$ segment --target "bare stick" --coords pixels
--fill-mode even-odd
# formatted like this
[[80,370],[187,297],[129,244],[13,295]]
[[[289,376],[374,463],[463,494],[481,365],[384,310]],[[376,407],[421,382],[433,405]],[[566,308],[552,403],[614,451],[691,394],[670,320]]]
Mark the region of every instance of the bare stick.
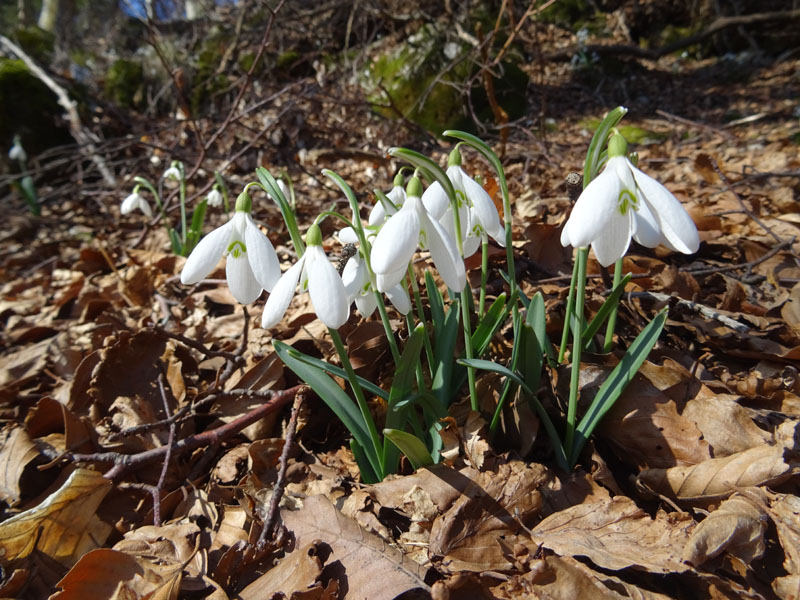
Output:
[[[161,491],[163,488],[172,454],[172,449],[174,444],[176,427],[174,422],[170,423],[166,454],[158,482],[153,492],[153,524],[157,527],[161,525],[161,515],[160,511]],[[169,403],[167,399],[167,393],[164,384],[164,377],[163,372],[159,374],[157,381],[165,412],[168,417],[170,413]]]
[[71,133],[74,138],[95,164],[108,185],[113,187],[116,183],[115,178],[103,159],[97,152],[95,144],[100,141],[98,137],[83,127],[77,111],[75,102],[70,99],[66,91],[60,86],[41,68],[20,48],[3,35],[0,35],[0,43],[21,59],[35,77],[41,80],[45,85],[55,93],[61,106],[65,110]]

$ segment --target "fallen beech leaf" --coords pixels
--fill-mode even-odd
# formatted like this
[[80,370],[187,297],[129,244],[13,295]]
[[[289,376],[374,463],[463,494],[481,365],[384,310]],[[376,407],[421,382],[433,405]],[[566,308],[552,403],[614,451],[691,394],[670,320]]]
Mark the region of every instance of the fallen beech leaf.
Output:
[[435,520],[431,530],[429,552],[432,558],[441,558],[441,567],[450,572],[463,571],[501,570],[511,568],[511,562],[504,547],[514,543],[514,536],[528,520],[539,513],[542,506],[542,495],[539,488],[544,486],[548,478],[548,473],[545,467],[536,464],[528,465],[522,461],[500,464],[497,470],[477,473],[470,485],[465,486],[462,494],[445,514]]
[[609,502],[580,504],[549,516],[533,529],[532,536],[534,541],[562,556],[585,556],[601,568],[618,570],[630,567],[655,573],[682,573],[690,568],[681,561],[680,554],[688,537],[688,531],[695,525],[691,519],[659,512],[654,519],[638,508],[632,500],[626,497],[616,497]]
[[429,591],[429,587],[424,581],[425,569],[407,558],[397,549],[387,545],[382,539],[365,531],[354,521],[345,517],[323,496],[318,495],[306,499],[303,508],[298,511],[281,510],[281,515],[285,526],[294,534],[296,547],[302,547],[317,539],[326,542],[333,550],[331,561],[339,561],[344,569],[342,576],[346,578],[348,596],[373,600],[392,599],[408,590],[419,589]]
[[784,550],[785,557],[783,565],[787,572],[793,575],[800,576],[800,537],[800,499],[796,495],[782,494],[771,505],[770,515],[776,526],[779,541]]
[[745,565],[764,555],[764,534],[767,525],[765,514],[751,501],[740,495],[735,495],[720,504],[718,508],[709,514],[692,532],[683,551],[683,560],[693,565],[698,566],[724,552],[728,553],[740,559]]
[[637,486],[644,492],[650,490],[682,501],[701,502],[726,498],[738,488],[780,483],[792,476],[792,466],[784,460],[785,447],[778,445],[757,447],[725,457],[712,459],[696,465],[663,469],[649,469],[641,472],[637,478]]
[[[542,598],[563,600],[572,599],[613,600],[624,600],[630,597],[617,592],[603,584],[599,579],[598,574],[571,557],[548,556],[533,563],[530,571],[522,575],[516,575],[493,590],[496,595],[502,598],[526,599],[535,600]],[[652,596],[653,600],[660,596]]]
[[772,583],[772,588],[776,595],[782,600],[798,600],[800,589],[800,575],[788,575],[788,576],[776,578]]
[[4,431],[0,438],[0,500],[12,506],[16,505],[21,499],[21,483],[26,467],[39,457],[39,453],[25,429],[21,427],[15,427],[9,430]]
[[270,598],[275,594],[282,593],[286,598],[296,591],[305,591],[321,585],[317,580],[322,572],[323,564],[319,557],[320,553],[318,547],[324,543],[315,541],[291,552],[281,562],[254,581],[238,594],[237,599],[242,600],[259,600]]
[[683,412],[683,416],[688,418],[695,422],[702,433],[704,438],[713,448],[715,458],[719,458],[747,450],[754,447],[763,445],[772,441],[772,436],[756,425],[750,412],[734,400],[735,396],[725,395],[715,395],[710,397],[694,398],[688,402]]
[[57,585],[61,590],[50,597],[50,600],[92,600],[96,598],[107,598],[111,600],[126,600],[136,598],[146,598],[150,600],[177,600],[181,580],[182,564],[162,566],[140,558],[136,558],[122,552],[105,548],[101,548],[86,553]]
[[12,517],[0,524],[0,563],[4,564],[12,560],[23,558],[36,549],[66,565],[72,565],[81,555],[103,543],[112,529],[96,518],[95,511],[112,486],[112,482],[97,472],[85,469],[76,469],[59,489],[44,500],[40,505]]

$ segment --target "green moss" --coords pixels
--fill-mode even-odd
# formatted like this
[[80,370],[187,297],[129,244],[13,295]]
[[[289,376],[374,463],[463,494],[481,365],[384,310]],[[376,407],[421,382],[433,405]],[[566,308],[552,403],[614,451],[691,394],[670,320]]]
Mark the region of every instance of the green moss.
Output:
[[118,59],[110,66],[106,76],[104,91],[107,98],[119,106],[134,108],[140,106],[143,101],[144,75],[142,63],[126,59]]
[[31,26],[26,28],[21,28],[14,32],[13,37],[20,47],[35,61],[42,65],[50,64],[54,51],[55,38],[53,34],[35,26]]
[[69,142],[71,138],[62,127],[56,125],[58,118],[62,112],[53,93],[43,83],[30,73],[22,61],[0,58],[0,149],[4,149],[3,156],[11,145],[15,132],[21,136],[23,146],[30,157],[50,147]]
[[[650,145],[660,143],[667,139],[667,135],[663,133],[644,129],[633,125],[621,125],[616,128],[629,144],[644,145]],[[602,120],[594,118],[590,118],[580,121],[580,125],[591,131],[595,131]]]
[[[203,43],[198,54],[195,67],[194,80],[190,101],[192,113],[196,114],[211,103],[214,94],[227,88],[230,83],[226,75],[216,73],[225,50],[225,46],[221,34],[206,39]],[[239,67],[245,71],[249,70],[256,55],[246,53],[239,57]]]

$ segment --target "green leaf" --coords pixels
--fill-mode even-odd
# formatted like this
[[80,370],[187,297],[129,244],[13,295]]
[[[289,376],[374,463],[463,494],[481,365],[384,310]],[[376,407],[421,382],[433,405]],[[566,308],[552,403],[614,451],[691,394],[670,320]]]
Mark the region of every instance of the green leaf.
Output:
[[594,336],[615,308],[627,284],[631,279],[631,274],[627,274],[622,279],[618,285],[614,288],[589,324],[585,329],[582,335],[582,343],[586,349]]
[[350,439],[350,447],[360,471],[362,483],[367,484],[372,484],[379,483],[380,479],[376,474],[363,447],[353,438]]
[[187,237],[186,251],[187,255],[193,250],[202,235],[203,226],[207,209],[207,202],[204,198],[197,206],[193,212],[189,231]]
[[432,365],[433,378],[431,384],[431,389],[438,399],[441,406],[445,408],[450,404],[452,397],[453,381],[458,379],[454,361],[456,345],[459,331],[460,318],[459,301],[455,300],[450,307],[444,320],[444,324],[440,327],[438,335],[434,338],[434,365]]
[[434,464],[431,456],[425,444],[417,437],[409,433],[399,430],[386,428],[383,432],[385,437],[390,441],[408,458],[415,470]]
[[276,180],[266,168],[261,166],[256,169],[257,176],[264,190],[268,192],[278,205],[290,235],[294,247],[298,257],[302,256],[305,251],[305,245],[300,234],[294,211],[281,190]]
[[434,280],[430,270],[426,270],[424,274],[425,279],[425,283],[430,305],[432,326],[435,340],[439,335],[439,330],[443,327],[445,323],[444,300]]
[[506,293],[501,293],[489,308],[472,335],[472,345],[476,356],[482,356],[489,344],[493,335],[504,322],[515,300],[513,296],[511,302],[506,303]]
[[23,195],[25,201],[31,214],[38,216],[40,215],[41,211],[32,177],[26,174],[17,184],[17,187]]
[[619,397],[629,383],[633,378],[657,341],[665,324],[668,310],[664,309],[641,331],[622,359],[599,389],[591,405],[577,427],[573,445],[569,455],[571,467],[577,462],[579,454],[588,438]]
[[168,229],[172,250],[175,255],[184,256],[183,252],[184,248],[179,235],[173,227]]
[[308,384],[344,424],[364,451],[375,473],[381,473],[380,460],[373,448],[373,443],[367,426],[355,403],[336,383],[324,370],[300,359],[296,354],[300,353],[281,341],[275,340],[273,343],[277,354],[284,364]]
[[583,188],[585,189],[591,181],[597,174],[600,164],[600,158],[608,139],[612,129],[620,122],[627,112],[627,109],[623,107],[617,107],[609,112],[597,128],[590,144],[585,161],[583,179]]
[[519,374],[504,366],[489,360],[477,359],[458,359],[457,363],[464,366],[486,371],[495,372],[505,376],[511,379],[527,393],[533,396],[533,392]]

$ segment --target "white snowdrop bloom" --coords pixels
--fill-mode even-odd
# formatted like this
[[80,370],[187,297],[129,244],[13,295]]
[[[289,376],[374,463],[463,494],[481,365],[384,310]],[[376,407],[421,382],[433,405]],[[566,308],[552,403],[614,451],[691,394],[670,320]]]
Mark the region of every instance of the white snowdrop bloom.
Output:
[[208,194],[206,198],[207,204],[212,207],[220,207],[223,203],[223,196],[219,190],[215,186]]
[[152,210],[147,200],[138,193],[139,186],[136,186],[133,192],[123,200],[120,209],[121,214],[126,215],[137,209],[143,213],[148,217],[152,217]]
[[[377,301],[370,280],[366,262],[360,253],[356,253],[347,262],[342,274],[342,279],[346,289],[349,303],[354,301],[359,312],[364,318],[371,316],[377,307]],[[411,303],[406,288],[399,283],[386,290],[386,294],[393,306],[403,315],[407,314],[411,308]]]
[[609,159],[603,172],[590,182],[577,201],[561,235],[562,246],[585,247],[590,245],[601,265],[608,266],[624,256],[632,238],[644,246],[653,247],[662,244],[673,250],[688,254],[696,252],[699,246],[699,236],[694,222],[678,200],[661,184],[635,167],[626,156],[627,145],[622,135],[616,134],[609,141],[608,152]]
[[395,206],[384,206],[379,198],[370,213],[368,219],[369,226],[379,226],[383,224],[386,218],[394,214],[404,204],[406,197],[406,193],[403,187],[403,177],[402,172],[396,175],[394,180],[392,189],[385,195]]
[[[501,246],[505,247],[505,231],[494,203],[486,190],[462,169],[460,151],[456,148],[450,154],[446,173],[456,192],[458,203],[464,257],[471,256],[479,247],[484,234],[490,236]],[[439,182],[434,182],[422,196],[423,203],[431,216],[437,219],[451,236],[455,239],[455,224],[453,216],[452,206],[446,193]]]
[[445,283],[452,289],[461,291],[466,283],[465,266],[453,240],[439,223],[429,215],[420,197],[421,183],[417,177],[412,177],[407,188],[407,198],[398,212],[391,216],[378,233],[371,251],[371,265],[377,276],[377,283],[379,291],[385,292],[400,282],[418,246],[429,250],[435,265]]
[[228,222],[214,230],[200,241],[189,256],[181,272],[181,283],[186,284],[194,284],[205,278],[216,266],[223,256],[227,256],[226,269],[226,276],[229,287],[235,299],[242,304],[250,304],[260,296],[262,289],[269,291],[275,286],[280,276],[280,265],[273,246],[259,228],[250,215],[252,203],[248,194],[244,191],[237,200],[234,215]]
[[329,261],[322,248],[322,238],[319,226],[313,223],[306,235],[306,250],[302,257],[282,275],[268,297],[262,316],[262,327],[269,328],[281,321],[300,283],[301,291],[308,291],[312,305],[319,319],[329,328],[337,329],[346,323],[349,317],[349,309],[350,305],[344,283],[334,267]]
[[181,173],[177,166],[173,165],[166,169],[161,177],[166,180],[180,181],[182,177],[181,178]]
[[15,136],[13,143],[8,153],[9,159],[23,162],[27,162],[27,156],[25,151],[21,143],[19,136]]

